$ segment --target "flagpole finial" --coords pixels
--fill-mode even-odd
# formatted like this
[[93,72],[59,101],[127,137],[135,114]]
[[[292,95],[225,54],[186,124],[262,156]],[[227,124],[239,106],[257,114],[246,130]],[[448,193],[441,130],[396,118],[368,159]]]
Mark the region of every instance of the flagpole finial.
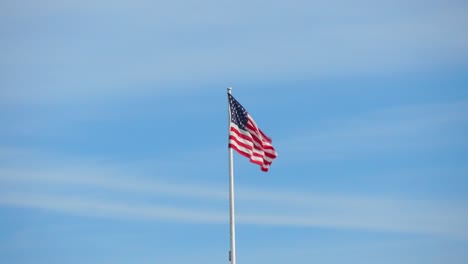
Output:
[[227,90],[228,94],[231,94],[232,88],[233,87],[228,87]]

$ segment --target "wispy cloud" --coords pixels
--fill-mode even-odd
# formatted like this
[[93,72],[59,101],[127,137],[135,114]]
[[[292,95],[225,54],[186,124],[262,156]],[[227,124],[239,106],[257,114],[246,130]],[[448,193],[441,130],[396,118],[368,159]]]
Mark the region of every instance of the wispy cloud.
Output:
[[[227,215],[220,208],[227,203],[226,186],[214,185],[193,181],[184,177],[182,181],[170,174],[170,168],[183,167],[185,171],[192,164],[200,164],[198,157],[216,153],[211,150],[187,154],[189,159],[180,154],[176,160],[170,157],[116,164],[111,161],[101,162],[86,162],[10,146],[0,148],[0,203],[7,206],[45,209],[68,214],[92,217],[120,218],[138,220],[154,220],[196,223],[226,223]],[[410,197],[395,197],[307,192],[300,193],[284,189],[267,189],[238,186],[237,191],[238,217],[240,223],[306,228],[325,227],[439,235],[468,238],[468,226],[464,221],[468,216],[468,212],[460,201],[417,200]],[[403,106],[365,114],[346,121],[329,122],[326,130],[279,142],[290,149],[284,148],[284,152],[319,150],[331,154],[325,158],[335,158],[352,153],[355,157],[357,150],[372,154],[394,148],[398,143],[405,142],[401,147],[417,147],[422,141],[426,147],[443,144],[458,144],[467,138],[463,129],[467,124],[468,103],[463,101],[445,103]],[[98,190],[99,195],[90,194],[87,190],[91,188]],[[323,153],[307,156],[313,158],[323,158]],[[147,167],[152,167],[150,178]]]
[[2,193],[0,196],[0,204],[12,206],[43,209],[83,216],[88,216],[108,218],[118,218],[144,220],[163,220],[189,222],[214,223],[221,223],[225,221],[225,216],[218,213],[212,213],[208,211],[196,211],[192,209],[177,208],[151,205],[138,205],[121,202],[95,200],[78,197],[69,197],[45,195],[33,195],[21,193]]
[[425,149],[444,146],[466,147],[467,138],[466,131],[468,123],[468,101],[456,101],[446,103],[399,106],[394,108],[368,113],[345,120],[326,123],[321,127],[303,134],[278,142],[284,151],[291,153],[305,153],[309,155],[288,155],[296,157],[307,157],[311,159],[333,159],[351,156],[373,155],[377,153],[387,153],[393,150],[410,150]]
[[[0,181],[2,185],[0,196],[0,205],[18,207],[44,209],[67,214],[90,217],[101,217],[115,219],[150,220],[190,223],[227,223],[228,218],[226,212],[219,209],[219,202],[227,203],[227,194],[221,186],[212,186],[137,180],[138,175],[120,175],[113,178],[103,174],[103,169],[80,171],[74,168],[57,171],[4,169],[0,170]],[[300,193],[284,190],[271,190],[251,189],[239,186],[237,195],[239,224],[266,225],[305,228],[339,228],[438,235],[464,238],[468,237],[468,225],[462,220],[468,218],[468,212],[463,206],[448,202],[422,201],[401,198],[379,197],[374,196],[318,193]],[[100,190],[100,197],[91,196],[82,190],[91,186]],[[69,194],[51,192],[52,189],[73,188]],[[117,197],[106,196],[110,191],[119,193]],[[169,201],[181,199],[183,203],[172,203]],[[150,199],[133,199],[137,197],[154,197]],[[192,202],[198,200],[197,206]],[[162,198],[157,199],[154,194]]]
[[[221,4],[217,1],[206,2],[201,8],[198,1],[184,2],[185,9],[180,9],[180,3],[157,3],[149,1],[115,2],[47,1],[48,4],[26,1],[21,5],[5,5],[3,19],[24,34],[6,33],[5,44],[0,46],[3,57],[0,66],[5,73],[1,100],[5,102],[30,102],[64,100],[93,97],[167,93],[208,89],[207,83],[222,83],[240,78],[251,80],[267,78],[273,80],[279,76],[297,78],[317,78],[386,72],[405,72],[434,65],[460,61],[468,55],[467,40],[463,25],[467,24],[467,6],[461,3],[441,4],[436,1],[425,5],[398,1],[379,2],[363,1],[350,5],[344,1],[316,2],[299,1],[294,4],[268,3],[246,6],[242,3]],[[39,32],[43,28],[51,29],[40,35],[19,23],[23,17],[34,18],[48,26],[34,28]],[[64,31],[62,23],[54,23],[55,19],[63,22],[73,29]],[[113,23],[101,20],[103,11]],[[38,19],[48,14],[51,21]],[[129,37],[122,39],[123,30]],[[82,21],[85,28],[75,21]],[[22,78],[27,73],[28,81]]]
[[37,168],[28,170],[22,169],[8,169],[0,168],[0,181],[7,183],[16,183],[76,186],[88,186],[97,187],[106,190],[112,190],[130,193],[152,193],[180,197],[192,198],[219,199],[223,200],[227,198],[226,194],[218,188],[201,187],[161,182],[154,180],[144,180],[136,175],[130,180],[132,173],[123,173],[113,169],[105,169],[96,167],[91,169],[72,168],[59,168],[42,170]]

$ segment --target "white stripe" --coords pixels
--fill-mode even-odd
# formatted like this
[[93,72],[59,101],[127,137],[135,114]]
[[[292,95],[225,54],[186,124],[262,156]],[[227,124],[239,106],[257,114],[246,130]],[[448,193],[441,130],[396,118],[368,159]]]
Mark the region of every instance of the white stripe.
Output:
[[256,129],[259,130],[255,132],[255,134],[259,134],[259,138],[263,139],[262,140],[262,141],[270,143],[271,139],[270,140],[265,137],[267,137],[269,136],[264,137],[262,134],[261,130],[260,129],[257,125],[256,123],[250,115],[249,114],[249,119],[248,123]]
[[261,134],[256,131],[252,130],[247,127],[246,126],[246,131],[252,135],[255,135],[259,140],[263,142],[263,138]]
[[250,133],[247,131],[239,128],[237,125],[233,124],[232,123],[232,127],[236,128],[240,134],[247,136],[250,140],[245,139],[241,138],[234,132],[230,131],[230,135],[231,135],[235,136],[238,140],[239,141],[244,143],[252,147],[253,148],[261,150],[265,148],[253,139],[251,133]]
[[[259,131],[254,131],[246,127],[246,130],[239,128],[239,126],[232,122],[230,122],[231,127],[236,129],[236,132],[230,131],[230,135],[236,139],[230,139],[229,142],[238,148],[238,150],[248,155],[251,160],[257,161],[261,163],[262,168],[268,169],[269,165],[265,165],[264,161],[272,163],[273,159],[278,155],[274,149],[265,149],[264,146],[268,146],[273,147],[271,143],[267,141]],[[258,129],[258,128],[252,118],[249,115],[249,122],[251,122],[251,125]],[[261,140],[263,145],[259,144],[256,140],[253,139],[252,135],[254,135],[260,140]],[[244,144],[253,148],[253,150],[240,146],[238,143]],[[270,155],[274,156],[274,158],[266,157],[266,152]],[[243,138],[238,135],[238,133],[248,138],[248,139]],[[258,155],[260,156],[254,156],[254,154]]]
[[[234,136],[238,142],[240,142],[252,147],[254,150],[254,152],[264,157],[267,161],[272,162],[272,158],[266,156],[265,153],[267,153],[276,157],[277,155],[276,151],[272,149],[266,149],[262,146],[260,145],[252,139],[252,140],[245,139],[239,136],[236,132],[230,131],[230,135]],[[239,132],[239,133],[248,137],[251,138],[251,135],[247,132],[245,130],[239,129],[237,125],[233,124],[232,123],[232,127],[236,128]],[[270,144],[264,144],[268,146],[273,146]]]
[[263,163],[263,161],[262,157],[260,157],[254,156],[252,151],[251,150],[241,146],[235,141],[231,139],[230,142],[231,144],[236,146],[237,147],[239,151],[243,152],[248,155],[249,155],[250,159],[258,161],[262,163]]
[[257,129],[258,131],[250,129],[251,128],[246,127],[246,129],[250,134],[254,135],[261,141],[264,146],[272,146],[272,143],[268,142],[270,141],[264,137],[260,131],[260,130],[256,125],[254,122],[250,122],[250,126],[251,125]]
[[[252,135],[246,130],[244,130],[238,127],[236,124],[232,123],[231,122],[231,127],[235,128],[239,133],[248,137],[252,139],[253,142],[253,140]],[[232,132],[230,131],[230,133],[234,133]]]
[[[240,148],[247,150],[243,152],[245,152],[250,155],[254,155],[252,154],[254,153],[261,156],[264,159],[269,162],[272,162],[273,160],[273,159],[265,155],[265,152],[259,149],[254,148],[253,150],[248,149],[239,145],[238,142],[233,139],[230,139],[230,142],[235,143],[235,145],[239,147]],[[234,135],[235,138],[238,139],[238,137]],[[241,143],[243,143],[242,141]]]
[[[234,144],[243,150],[246,149],[243,152],[247,153],[249,155],[253,155],[253,153],[260,155],[264,159],[269,162],[272,162],[273,160],[273,159],[265,155],[265,151],[255,148],[252,150],[246,148],[239,145],[238,142],[233,139],[230,139],[230,143],[232,143]],[[240,138],[235,135],[235,134],[233,136],[242,143],[246,142],[238,139]],[[251,144],[248,145],[251,146]]]
[[[273,147],[272,145],[266,142],[263,142],[264,145],[263,146],[259,144],[259,143],[252,139],[251,141],[247,141],[247,143],[245,139],[239,137],[235,132],[231,132],[230,134],[234,136],[241,142],[245,142],[245,144],[246,144],[253,147],[253,148],[261,150],[272,155],[277,156],[277,152],[273,149],[268,149],[264,147]],[[241,132],[241,134],[246,135],[250,137],[250,135],[246,134]]]
[[237,135],[237,133],[233,132],[231,132],[230,135],[236,138],[237,141],[245,144],[252,147],[253,148],[255,148],[253,142],[251,140],[243,138]]
[[264,152],[268,153],[275,156],[276,157],[277,156],[277,152],[275,150],[271,149],[264,149]]
[[[252,139],[251,141],[252,141],[256,148],[260,149],[264,149],[264,146],[271,146],[272,148],[272,144],[265,140],[264,139],[261,134],[246,127],[246,130],[240,129],[237,125],[232,123],[232,125],[231,126],[237,129],[241,134],[246,136]],[[253,140],[255,139],[251,136],[254,135],[259,139],[262,141],[263,145],[262,145],[255,140]]]

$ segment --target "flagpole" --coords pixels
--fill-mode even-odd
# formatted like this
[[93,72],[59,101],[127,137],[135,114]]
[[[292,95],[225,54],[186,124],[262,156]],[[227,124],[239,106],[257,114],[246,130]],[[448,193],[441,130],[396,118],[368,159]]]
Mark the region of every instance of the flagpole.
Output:
[[[235,232],[235,225],[234,190],[234,180],[233,149],[229,147],[228,149],[229,153],[229,190],[230,212],[230,246],[229,259],[231,262],[231,264],[236,264],[236,255]],[[228,96],[228,119],[229,129],[228,136],[230,131],[231,117],[231,112],[229,98]],[[232,87],[228,87],[227,90],[228,94],[231,94]]]

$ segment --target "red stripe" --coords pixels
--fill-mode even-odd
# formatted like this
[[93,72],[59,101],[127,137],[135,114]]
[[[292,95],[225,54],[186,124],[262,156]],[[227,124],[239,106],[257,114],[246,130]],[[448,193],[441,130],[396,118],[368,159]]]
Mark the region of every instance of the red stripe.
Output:
[[264,155],[272,159],[274,159],[278,156],[275,154],[275,155],[270,153],[264,152]]
[[247,158],[249,158],[249,160],[253,163],[260,165],[260,166],[264,164],[262,162],[251,159],[251,155],[248,153],[241,151],[243,150],[238,149],[236,145],[230,144],[229,143],[229,147],[234,149],[235,150],[241,155]]
[[271,144],[272,142],[271,138],[269,138],[266,134],[265,135],[263,131],[259,129],[260,133],[261,133],[263,138],[269,143]]
[[[230,136],[229,139],[234,141],[239,145],[242,147],[243,147],[252,151],[255,150],[249,145],[247,145],[242,142],[238,141],[234,136]],[[258,156],[261,157],[263,156]]]
[[230,134],[229,139],[235,140],[237,143],[243,147],[253,151],[254,150],[256,150],[260,152],[264,152],[264,155],[268,157],[273,159],[277,157],[277,155],[267,152],[263,151],[267,149],[275,151],[275,149],[271,146],[259,146],[256,144],[254,144],[254,147],[251,146],[244,143],[245,142],[239,141],[236,137],[236,136],[245,140],[251,143],[254,143],[251,138],[245,135],[240,133],[236,128],[232,127],[231,128],[231,132],[236,135],[231,135]]
[[[253,160],[250,154],[251,153],[247,153],[237,148],[237,146],[232,144],[229,144],[229,147],[235,150],[241,155],[249,159],[249,161],[260,166],[261,170],[266,172],[267,170],[268,172],[268,168],[271,164],[272,163],[265,160],[263,160],[263,163],[257,160]],[[263,166],[264,164],[266,167],[265,169]]]
[[[254,150],[264,153],[262,151],[258,149],[254,149],[250,146],[246,145],[242,142],[240,142],[235,138],[230,137],[230,141],[231,140],[235,142],[242,147],[243,147],[253,152],[252,153],[251,155],[249,152],[249,155],[258,157],[264,159],[264,155],[262,155],[258,153],[254,152]],[[240,151],[242,151],[241,149]]]
[[[247,128],[252,131],[252,132],[249,131],[250,134],[255,141],[259,144],[263,146],[267,146],[271,145],[271,140],[267,137],[266,139],[263,135],[265,134],[262,131],[257,128],[258,129],[256,129],[249,124],[247,124],[246,127]],[[255,133],[252,133],[253,131]]]
[[230,133],[229,139],[230,139],[234,140],[240,144],[242,144],[242,146],[251,150],[256,150],[262,152],[264,152],[269,155],[273,155],[274,154],[264,151],[267,150],[271,150],[276,151],[272,148],[264,148],[255,144],[253,146],[251,145],[246,144],[242,139],[250,143],[253,143],[252,140],[244,138],[241,137],[239,140],[237,133],[232,133],[231,135]]
[[239,149],[236,145],[232,144],[229,144],[229,147],[234,149],[235,150],[241,155],[247,158],[249,158],[249,161],[253,163],[257,164],[261,166],[264,165],[268,166],[272,164],[273,163],[263,160],[263,162],[256,160],[252,159],[252,155],[251,157],[250,153],[247,153]]
[[273,150],[274,150],[274,147],[270,145],[265,145],[264,143],[263,147],[264,149]]
[[249,114],[248,116],[249,122],[247,123],[249,123],[255,128],[254,130],[259,132],[260,133],[260,137],[261,137],[267,141],[268,143],[272,143],[272,141],[267,135],[262,132],[256,124],[252,117]]
[[[236,146],[236,148],[235,148],[239,153],[241,152],[246,155],[250,158],[253,156],[253,157],[257,157],[262,159],[263,160],[265,164],[271,164],[271,161],[266,160],[265,157],[267,157],[273,160],[276,156],[272,156],[258,149],[255,149],[253,150],[250,146],[247,146],[241,142],[240,142],[234,138],[230,138],[230,139],[242,147],[243,147],[251,151],[252,151],[252,153],[248,152],[245,151],[240,149]],[[261,154],[254,152],[254,151],[255,150],[261,152],[263,153]],[[235,146],[231,142],[229,145]]]
[[248,131],[254,139],[255,140],[260,144],[262,144],[262,139],[261,134],[257,131],[256,127],[254,127],[249,123],[247,123],[246,126],[250,131]]
[[260,142],[256,140],[254,142],[255,137],[252,136],[252,134],[245,130],[241,130],[245,132],[245,133],[249,133],[250,137],[246,135],[241,133],[236,127],[231,126],[231,132],[233,132],[239,137],[251,142],[255,145],[256,148],[268,149],[272,149],[272,147],[268,146],[264,146],[264,143]]
[[233,127],[232,128],[231,126],[230,131],[233,132],[239,137],[252,142],[252,138],[248,136],[241,133],[237,128]]

